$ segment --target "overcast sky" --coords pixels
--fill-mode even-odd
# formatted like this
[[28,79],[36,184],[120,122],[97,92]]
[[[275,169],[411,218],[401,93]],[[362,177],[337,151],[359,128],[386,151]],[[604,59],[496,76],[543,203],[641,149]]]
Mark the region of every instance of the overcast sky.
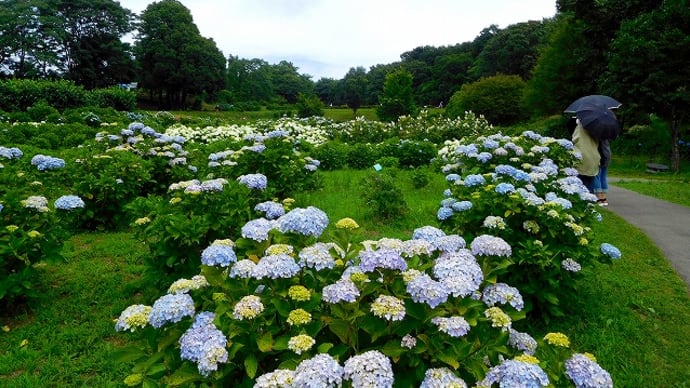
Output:
[[[399,61],[401,54],[420,46],[447,46],[474,40],[485,27],[495,24],[501,29],[516,23],[553,17],[556,12],[556,0],[180,0],[189,10],[202,36],[213,39],[226,58],[230,55],[248,59],[259,58],[273,64],[283,60],[292,62],[301,74],[310,74],[315,81],[323,77],[341,79],[351,67],[362,66],[366,69],[377,64],[387,64]],[[123,7],[139,15],[153,0],[118,0]]]

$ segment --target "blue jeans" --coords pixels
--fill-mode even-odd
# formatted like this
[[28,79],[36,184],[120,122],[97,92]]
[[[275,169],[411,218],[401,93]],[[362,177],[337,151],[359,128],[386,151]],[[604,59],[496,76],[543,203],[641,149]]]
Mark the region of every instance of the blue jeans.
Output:
[[607,176],[607,172],[608,166],[604,167],[600,167],[599,172],[595,177],[593,183],[593,193],[606,193],[608,189]]

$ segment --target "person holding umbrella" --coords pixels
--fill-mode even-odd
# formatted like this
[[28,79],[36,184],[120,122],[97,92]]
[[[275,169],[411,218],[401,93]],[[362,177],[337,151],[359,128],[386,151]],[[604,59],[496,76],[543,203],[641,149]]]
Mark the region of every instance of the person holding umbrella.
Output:
[[599,146],[600,162],[598,174],[595,176],[593,184],[593,192],[597,197],[599,206],[608,206],[607,193],[608,189],[607,176],[607,171],[611,158],[611,151],[609,141],[608,139],[603,139],[599,141]]
[[576,163],[575,167],[578,172],[578,177],[591,193],[594,191],[594,179],[599,170],[600,155],[598,149],[599,145],[599,141],[591,135],[584,128],[579,118],[576,118],[576,127],[573,133],[572,138],[575,151],[581,155],[581,159]]

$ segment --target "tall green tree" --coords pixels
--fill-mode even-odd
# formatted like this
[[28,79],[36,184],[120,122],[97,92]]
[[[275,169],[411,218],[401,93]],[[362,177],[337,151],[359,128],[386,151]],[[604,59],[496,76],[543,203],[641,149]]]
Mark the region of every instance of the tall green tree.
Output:
[[319,99],[329,106],[338,106],[343,104],[343,89],[341,80],[337,80],[332,78],[320,78],[315,84],[314,88],[315,92]]
[[413,83],[412,74],[402,68],[387,75],[382,94],[377,109],[377,115],[381,121],[396,121],[401,115],[410,115],[416,113],[417,109],[414,103],[413,94]]
[[249,101],[266,102],[271,100],[274,95],[271,77],[271,66],[264,60],[256,58],[252,59],[245,59],[230,55],[228,59],[227,72],[227,82],[226,87],[231,93],[233,101]]
[[687,0],[666,0],[661,7],[624,22],[611,46],[612,50],[608,64],[609,70],[602,79],[605,90],[621,99],[629,110],[656,114],[670,123],[672,150],[671,165],[676,172],[679,168],[680,154],[678,141],[681,126],[687,119],[690,112],[690,28],[690,7]]
[[298,72],[299,69],[291,62],[284,60],[271,67],[271,77],[274,93],[283,98],[289,103],[294,104],[297,100],[300,94],[310,95],[314,92],[313,87],[313,83],[308,75],[303,75]]
[[343,80],[344,88],[344,99],[348,107],[353,110],[353,116],[356,116],[358,110],[363,104],[365,100],[368,87],[368,83],[366,71],[363,67],[351,68],[346,74]]
[[151,98],[155,96],[161,108],[180,108],[196,103],[204,96],[212,96],[225,86],[225,57],[212,40],[201,36],[189,10],[177,0],[163,0],[151,4],[142,12],[140,29],[135,46],[136,57],[140,70],[140,86],[150,91]]

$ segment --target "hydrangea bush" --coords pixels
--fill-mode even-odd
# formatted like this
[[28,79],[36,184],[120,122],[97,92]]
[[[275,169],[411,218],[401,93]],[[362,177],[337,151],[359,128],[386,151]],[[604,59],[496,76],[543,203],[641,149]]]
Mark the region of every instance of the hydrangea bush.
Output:
[[621,257],[619,250],[602,249],[610,245],[598,246],[590,225],[601,220],[601,215],[596,209],[596,197],[588,192],[577,176],[577,171],[572,168],[578,157],[573,150],[573,144],[568,140],[547,137],[528,131],[518,136],[495,135],[474,137],[468,140],[447,142],[439,154],[449,187],[444,194],[437,216],[444,230],[472,237],[487,233],[500,237],[509,242],[514,249],[511,259],[494,266],[490,278],[507,282],[517,287],[525,297],[528,310],[539,310],[540,314],[534,315],[546,318],[563,314],[562,299],[574,292],[574,281],[583,267],[597,262],[608,263]]
[[611,384],[609,375],[591,358],[571,353],[566,335],[554,332],[539,340],[513,329],[513,322],[523,317],[524,300],[517,288],[490,280],[482,269],[497,259],[510,259],[513,249],[502,238],[489,235],[476,236],[468,246],[462,237],[427,225],[415,230],[410,241],[387,238],[357,243],[357,222],[348,218],[338,221],[330,239],[322,236],[330,220],[318,207],[295,208],[273,219],[256,218],[243,225],[240,239],[215,241],[201,253],[201,274],[173,282],[166,293],[150,305],[132,305],[116,319],[115,330],[138,333],[149,346],[123,349],[117,354],[118,359],[136,362],[125,383],[130,386],[169,386],[199,384],[206,386],[315,387],[469,386],[475,383],[479,386],[586,386],[602,376]]

